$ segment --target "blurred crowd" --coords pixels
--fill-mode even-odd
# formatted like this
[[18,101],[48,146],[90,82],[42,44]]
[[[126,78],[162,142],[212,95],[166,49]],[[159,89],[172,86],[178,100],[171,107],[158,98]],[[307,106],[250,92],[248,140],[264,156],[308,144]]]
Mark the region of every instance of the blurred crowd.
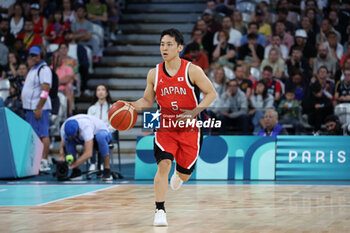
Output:
[[[217,97],[203,117],[214,117],[222,120],[225,130],[219,130],[218,133],[253,135],[272,135],[275,131],[298,135],[303,134],[342,134],[347,133],[346,127],[350,120],[350,45],[349,41],[350,25],[350,0],[342,0],[232,0],[220,1],[208,0],[201,17],[194,25],[190,41],[187,42],[182,56],[203,68],[208,76],[212,81],[217,92]],[[338,127],[345,130],[329,130],[327,123],[328,119],[336,120]],[[270,126],[270,117],[274,118],[274,123]]]

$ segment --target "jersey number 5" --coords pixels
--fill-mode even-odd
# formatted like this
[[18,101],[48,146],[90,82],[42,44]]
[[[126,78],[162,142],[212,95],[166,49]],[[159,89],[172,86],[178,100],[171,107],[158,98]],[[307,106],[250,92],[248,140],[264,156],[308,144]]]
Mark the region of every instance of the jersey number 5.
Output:
[[179,109],[177,103],[177,101],[173,101],[172,103],[171,101],[172,110],[176,111],[177,110]]

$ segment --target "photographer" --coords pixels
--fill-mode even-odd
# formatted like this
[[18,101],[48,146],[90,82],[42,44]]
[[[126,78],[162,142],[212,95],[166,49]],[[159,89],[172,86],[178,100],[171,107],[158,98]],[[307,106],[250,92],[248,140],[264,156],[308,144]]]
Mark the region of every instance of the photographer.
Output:
[[[110,172],[109,149],[108,144],[111,140],[112,136],[108,128],[104,122],[96,117],[85,114],[78,114],[67,119],[63,124],[61,128],[61,137],[60,160],[63,161],[65,160],[65,156],[71,154],[74,158],[74,163],[69,166],[69,169],[73,169],[69,180],[77,180],[82,179],[82,175],[81,171],[78,167],[86,161],[91,157],[93,152],[94,144],[97,144],[99,152],[104,160],[104,168],[102,180],[104,181],[113,180],[112,176]],[[83,153],[76,161],[76,145],[83,145]]]

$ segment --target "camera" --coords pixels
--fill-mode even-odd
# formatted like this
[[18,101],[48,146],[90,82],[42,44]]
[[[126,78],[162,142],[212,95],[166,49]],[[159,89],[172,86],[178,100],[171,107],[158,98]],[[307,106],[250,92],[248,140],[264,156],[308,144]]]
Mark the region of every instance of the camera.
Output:
[[23,87],[25,78],[24,76],[17,75],[15,76],[9,76],[8,79],[10,83],[11,87],[13,87],[15,91],[15,93],[13,93],[13,96],[19,96],[21,95],[21,91]]
[[54,173],[53,171],[53,176],[56,176],[58,181],[64,181],[69,180],[68,175],[69,170],[68,165],[68,163],[64,161],[57,161],[54,159],[52,159],[53,163],[55,166],[56,168]]

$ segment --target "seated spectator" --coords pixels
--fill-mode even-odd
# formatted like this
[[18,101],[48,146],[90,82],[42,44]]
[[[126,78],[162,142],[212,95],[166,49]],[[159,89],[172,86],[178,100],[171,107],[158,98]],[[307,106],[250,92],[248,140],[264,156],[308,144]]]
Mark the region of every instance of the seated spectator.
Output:
[[59,84],[58,90],[62,92],[67,98],[68,104],[68,117],[72,116],[73,114],[73,101],[74,103],[72,88],[72,84],[75,79],[76,79],[75,74],[72,67],[63,64],[62,57],[59,53],[56,53],[53,57],[53,61],[54,65],[51,66],[51,68],[56,67],[56,73],[59,79],[60,86]]
[[273,71],[273,76],[278,79],[282,79],[284,72],[284,67],[285,63],[283,59],[281,57],[280,59],[279,50],[276,48],[272,48],[269,53],[269,54],[268,58],[263,60],[261,64],[261,71],[262,73],[265,66],[269,66],[272,67]]
[[62,4],[63,12],[63,21],[69,24],[71,24],[75,22],[76,20],[75,16],[75,12],[72,5],[71,0],[63,0]]
[[[305,44],[311,45],[314,46],[316,45],[316,35],[314,29],[313,31],[312,23],[309,17],[305,16],[303,16],[301,20],[301,29],[296,30],[295,35],[296,38],[297,36],[297,35],[307,39],[305,42]],[[301,35],[299,30],[304,30],[306,37],[303,32],[302,34],[304,35]],[[299,46],[301,45],[299,44],[298,44]]]
[[343,46],[338,42],[337,35],[335,32],[332,31],[327,34],[327,42],[325,42],[325,44],[328,48],[329,50],[329,54],[330,54],[339,62],[343,55]]
[[14,52],[18,55],[20,62],[25,62],[27,59],[28,54],[28,50],[25,49],[25,46],[22,39],[18,38],[16,38],[14,42],[13,49]]
[[311,78],[312,72],[311,68],[310,68],[308,60],[303,56],[301,47],[293,45],[290,58],[286,61],[286,66],[287,70],[285,70],[285,74],[289,76],[296,70],[299,70],[302,74],[303,78],[307,80]]
[[252,82],[249,78],[245,76],[245,68],[243,65],[237,64],[234,68],[235,79],[236,79],[241,90],[246,94],[247,100],[249,99],[252,93]]
[[20,3],[16,3],[14,6],[14,14],[10,19],[10,31],[14,37],[17,37],[17,35],[23,28],[24,24],[23,9],[21,4]]
[[217,35],[219,43],[216,46],[215,50],[214,50],[212,55],[213,59],[214,62],[218,62],[222,65],[228,65],[232,68],[235,61],[234,57],[236,53],[234,45],[228,43],[229,37],[229,35],[227,31],[220,31]]
[[225,92],[220,96],[218,104],[220,107],[217,112],[217,117],[222,121],[221,133],[224,133],[224,129],[234,127],[238,128],[241,134],[245,135],[249,134],[249,124],[250,122],[248,114],[248,106],[246,97],[244,93],[239,88],[237,80],[234,79],[227,82],[226,92]]
[[[101,84],[96,87],[94,96],[93,97],[92,104],[88,109],[87,114],[91,116],[93,116],[103,121],[106,125],[111,133],[115,132],[116,131],[110,124],[108,119],[108,115],[109,109],[110,109],[112,104],[112,100],[108,89],[106,85]],[[92,158],[91,156],[89,170],[91,171],[96,170],[96,153],[94,152]]]
[[86,16],[86,10],[85,6],[81,5],[77,8],[76,17],[76,22],[72,24],[71,25],[71,30],[73,31],[74,37],[78,44],[89,46],[92,48],[93,61],[95,62],[99,62],[102,58],[103,57],[99,56],[100,43],[98,38],[92,35],[93,31],[93,26],[91,22],[85,18]]
[[62,61],[64,65],[67,65],[73,68],[75,74],[78,74],[79,72],[79,62],[77,57],[75,58],[71,57],[68,55],[69,47],[68,43],[61,43],[58,48],[59,53],[62,58]]
[[30,8],[31,17],[33,24],[33,30],[34,32],[39,34],[42,36],[44,36],[44,32],[46,31],[48,24],[47,20],[44,16],[40,16],[40,6],[38,3],[34,3],[32,4],[31,5],[31,10]]
[[317,57],[313,60],[313,73],[316,74],[320,67],[323,66],[327,67],[327,69],[330,73],[331,77],[333,78],[337,69],[337,60],[330,55],[327,46],[324,44],[320,44],[318,47],[318,53]]
[[305,114],[307,114],[309,124],[313,126],[316,132],[317,131],[321,128],[321,126],[324,122],[325,117],[331,114],[333,114],[333,105],[330,99],[322,92],[322,88],[319,82],[315,82],[311,85],[310,90],[311,88],[311,94],[303,100],[302,107],[304,115]]
[[13,34],[10,31],[9,26],[9,22],[7,18],[1,18],[0,16],[0,42],[7,46],[9,49],[12,48],[15,38]]
[[[69,46],[67,55],[68,55],[74,59],[78,59],[79,66],[78,66],[80,77],[80,90],[83,94],[85,90],[89,90],[87,88],[87,82],[89,66],[89,62],[86,49],[85,49],[83,45],[77,44],[74,38],[74,34],[69,30],[64,32],[64,37],[66,42]],[[61,51],[64,57],[66,57],[65,53]]]
[[279,117],[280,118],[279,123],[282,125],[286,124],[290,124],[292,125],[296,135],[300,135],[302,126],[300,122],[299,121],[300,107],[299,103],[295,98],[295,90],[291,88],[292,89],[286,89],[284,97],[281,101],[278,107],[278,111]]
[[248,43],[245,44],[240,47],[238,51],[238,60],[242,63],[247,63],[254,67],[259,67],[262,60],[263,60],[264,56],[264,47],[263,47],[257,43],[257,38],[258,38],[257,34],[250,33],[248,36]]
[[289,55],[288,50],[286,46],[281,44],[281,40],[279,36],[277,35],[273,35],[271,40],[271,44],[267,45],[264,52],[264,57],[265,59],[268,58],[269,53],[271,49],[271,48],[275,48],[279,50],[280,57],[285,60],[287,60]]
[[216,117],[216,114],[221,106],[218,105],[220,101],[219,100],[221,95],[222,97],[226,91],[226,76],[223,67],[217,67],[214,72],[214,76],[212,80],[213,85],[217,94],[215,99],[210,105],[208,109],[208,114],[213,117]]
[[333,28],[332,24],[329,18],[324,18],[323,20],[322,18],[321,28],[320,26],[320,31],[316,36],[316,44],[321,44],[327,42],[327,37],[328,33],[332,31],[337,34],[337,38],[339,43],[341,40],[341,34]]
[[264,21],[265,17],[265,13],[262,9],[258,8],[256,8],[255,13],[255,21],[258,25],[259,30],[258,31],[258,32],[266,37],[270,36],[272,33],[271,26]]
[[339,80],[344,80],[344,72],[342,72],[346,69],[350,69],[350,56],[348,57],[346,57],[343,62],[343,65],[340,66],[340,69],[337,69],[334,80],[336,84]]
[[28,50],[32,47],[34,46],[43,44],[43,39],[41,35],[33,31],[33,23],[31,19],[30,18],[26,18],[24,22],[23,32],[19,33],[17,36],[17,38],[22,39],[24,43],[26,49]]
[[330,115],[326,117],[325,121],[326,131],[325,135],[344,135],[344,131],[341,124],[339,119],[338,116],[334,115]]
[[64,22],[62,13],[60,10],[56,10],[53,16],[54,21],[48,25],[48,26],[45,32],[45,38],[49,43],[54,44],[59,44],[64,42],[64,37],[63,35],[64,31],[69,30],[70,27],[69,24]]
[[257,83],[256,89],[255,87],[254,91],[255,92],[251,95],[249,100],[250,106],[249,114],[252,118],[252,123],[254,126],[254,130],[253,134],[256,135],[262,130],[262,125],[264,125],[260,122],[262,121],[266,110],[269,109],[273,109],[274,107],[274,99],[272,95],[268,93],[267,87],[265,83],[261,80]]
[[224,70],[226,82],[235,78],[234,71],[233,73],[232,69],[226,66],[223,66],[218,63],[212,63],[210,66],[210,70],[208,76],[209,78],[213,80],[214,76],[215,73],[217,69],[219,69],[223,68]]
[[[294,24],[291,22],[287,20],[288,13],[288,9],[287,8],[279,7],[277,10],[277,17],[276,21],[283,22],[285,26],[286,30],[285,30],[287,34],[293,35],[294,33]],[[275,24],[271,27],[275,30],[276,30]],[[272,32],[275,33],[275,31]]]
[[19,89],[16,87],[16,83],[12,82],[11,81],[10,87],[10,91],[9,95],[4,102],[4,106],[8,108],[20,117],[24,119],[24,110],[22,106],[22,102],[20,98],[21,93],[21,89]]
[[90,0],[90,4],[89,2],[86,6],[87,10],[87,17],[91,22],[100,25],[103,29],[103,23],[107,22],[108,18],[107,9],[107,5],[103,3],[102,4],[100,0]]
[[[121,2],[120,1],[112,0],[106,0],[107,7],[108,13],[108,22],[109,30],[110,34],[109,35],[111,40],[114,41],[116,40],[116,36],[118,28],[118,24],[120,19],[120,6],[119,6]],[[121,32],[120,30],[119,32]]]
[[[222,21],[223,32],[224,31],[226,31],[229,35],[228,43],[233,45],[238,48],[241,44],[242,35],[241,32],[233,28],[231,19],[229,16],[225,16]],[[220,32],[216,32],[214,35],[214,40],[213,42],[214,46],[218,44],[219,42],[218,37],[218,33]]]
[[7,46],[3,43],[0,42],[0,54],[3,56],[0,56],[0,66],[5,67],[8,63],[8,54],[9,50]]
[[[286,32],[286,27],[284,22],[282,21],[277,21],[275,24],[275,34],[279,36],[281,39],[281,44],[285,45],[287,48],[289,52],[294,43],[294,38],[290,34]],[[271,37],[269,37],[268,40],[268,44],[271,43]]]
[[234,10],[233,14],[232,15],[232,27],[237,30],[243,35],[246,31],[247,30],[245,24],[243,20],[242,13],[238,10]]
[[194,64],[202,68],[205,73],[208,74],[209,70],[209,63],[208,58],[206,54],[202,52],[200,52],[200,47],[198,43],[194,42],[192,42],[186,46],[186,49],[188,53],[184,54],[183,58],[188,60],[190,61]]
[[[271,66],[266,66],[263,68],[262,75],[262,79],[268,88],[268,93],[272,95],[274,97],[275,105],[277,105],[280,100],[282,93],[282,87],[280,82],[274,79],[272,74],[273,70]],[[255,89],[257,85],[258,81],[256,81],[253,85],[253,87],[251,88]]]
[[336,85],[335,88],[335,93],[334,98],[336,102],[336,104],[345,103],[350,103],[350,69],[348,68],[347,68],[343,70],[344,76],[344,80],[339,80]]
[[270,109],[265,112],[264,119],[262,122],[264,127],[263,128],[258,134],[258,136],[271,136],[284,135],[288,135],[288,132],[279,124],[278,123],[278,115],[276,111],[272,109]]
[[210,9],[205,9],[204,11],[201,19],[204,21],[208,28],[208,32],[209,31],[213,33],[217,32],[222,30],[222,25],[218,22],[214,20],[213,15],[213,11],[209,10]]
[[[110,172],[109,149],[108,144],[111,140],[112,136],[104,122],[96,117],[85,114],[78,114],[67,119],[63,124],[61,128],[61,137],[60,160],[64,161],[66,155],[70,154],[74,156],[74,161],[69,167],[70,171],[72,169],[70,180],[77,180],[82,179],[82,175],[81,171],[78,167],[86,161],[92,156],[94,145],[96,142],[95,148],[99,148],[98,149],[100,153],[103,158],[104,164],[104,168],[102,180],[105,181],[111,180],[113,179]],[[76,145],[84,145],[83,153],[80,157],[76,159]]]
[[315,47],[315,44],[310,44],[307,39],[307,35],[305,31],[302,29],[297,29],[295,35],[295,44],[291,47],[290,51],[290,55],[291,55],[294,48],[299,47],[305,60],[310,64],[310,61],[312,61],[312,57],[313,58],[317,56],[317,51]]
[[14,52],[13,53],[12,51],[8,53],[8,64],[5,68],[6,76],[9,77],[13,77],[17,75],[17,71],[19,63],[20,63],[18,55]]
[[322,66],[321,66],[318,71],[317,75],[317,79],[321,86],[324,94],[330,99],[333,100],[334,96],[334,92],[335,88],[334,80],[330,78],[330,75],[326,67]]
[[308,82],[306,82],[300,70],[296,69],[290,74],[290,75],[288,79],[286,81],[286,89],[294,89],[295,91],[295,100],[296,100],[300,103],[307,94],[307,87],[309,86]]
[[247,44],[248,42],[248,34],[252,33],[257,35],[257,44],[261,45],[261,46],[265,47],[266,43],[266,40],[264,35],[259,33],[258,31],[259,27],[257,23],[255,22],[250,22],[248,25],[248,27],[247,34],[243,35],[241,42],[241,45]]

